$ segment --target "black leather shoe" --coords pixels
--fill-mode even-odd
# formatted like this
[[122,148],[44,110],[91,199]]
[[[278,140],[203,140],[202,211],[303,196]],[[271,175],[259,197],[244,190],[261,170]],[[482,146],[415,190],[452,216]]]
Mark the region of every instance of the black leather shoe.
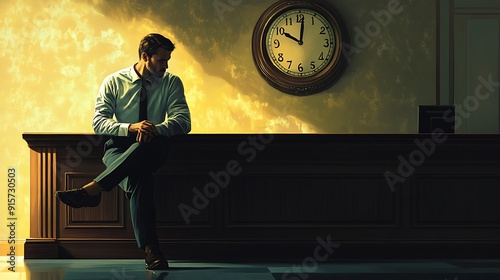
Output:
[[100,204],[101,198],[101,194],[94,196],[90,196],[83,188],[80,188],[67,191],[57,191],[55,194],[58,199],[67,205],[74,208],[89,207],[96,207]]
[[147,252],[145,260],[146,265],[146,269],[151,270],[167,270],[169,267],[168,263],[161,251],[157,248],[152,248]]

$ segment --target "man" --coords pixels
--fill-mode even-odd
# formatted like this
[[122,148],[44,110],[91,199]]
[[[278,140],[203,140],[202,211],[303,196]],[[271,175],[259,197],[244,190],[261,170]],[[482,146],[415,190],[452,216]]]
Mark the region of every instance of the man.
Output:
[[165,161],[168,150],[168,138],[176,135],[187,134],[191,128],[190,112],[185,98],[183,84],[178,77],[166,72],[171,54],[175,47],[170,40],[159,34],[149,34],[141,40],[139,48],[139,61],[132,66],[110,75],[104,79],[97,96],[93,121],[93,129],[97,134],[112,135],[111,139],[106,142],[103,160],[107,168],[91,182],[83,187],[73,190],[56,192],[56,196],[64,203],[74,208],[87,207],[95,207],[99,205],[102,191],[109,191],[118,185],[124,190],[130,201],[131,218],[138,247],[146,251],[146,268],[152,270],[168,269],[168,263],[160,250],[156,229],[153,174]]

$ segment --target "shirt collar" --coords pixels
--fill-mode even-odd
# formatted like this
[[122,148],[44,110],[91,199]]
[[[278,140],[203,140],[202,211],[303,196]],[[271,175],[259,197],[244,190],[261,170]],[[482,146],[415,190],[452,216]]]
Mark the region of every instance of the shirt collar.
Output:
[[130,73],[131,79],[133,83],[134,83],[141,80],[141,77],[139,76],[135,70],[135,65],[137,64],[135,64],[131,66],[129,71]]
[[[135,69],[135,65],[137,64],[135,64],[130,67],[130,75],[133,83],[136,83],[137,81],[141,81],[142,79],[137,73]],[[154,77],[152,75],[146,79],[150,86],[160,83],[163,78]]]

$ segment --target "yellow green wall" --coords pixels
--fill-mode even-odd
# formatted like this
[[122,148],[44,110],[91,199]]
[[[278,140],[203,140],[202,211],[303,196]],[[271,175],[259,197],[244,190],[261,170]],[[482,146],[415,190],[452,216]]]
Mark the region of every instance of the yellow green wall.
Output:
[[[329,0],[347,19],[356,49],[349,67],[339,82],[325,92],[307,97],[290,96],[273,89],[257,73],[252,59],[251,40],[253,28],[260,15],[274,0],[202,0],[139,1],[99,0],[24,0],[0,2],[0,49],[1,103],[0,173],[3,184],[0,188],[0,201],[7,202],[7,181],[8,167],[17,168],[17,219],[16,237],[20,243],[29,236],[29,149],[21,137],[24,132],[51,132],[90,133],[94,99],[101,81],[107,74],[131,65],[137,60],[137,46],[141,37],[150,32],[159,32],[169,37],[178,45],[170,64],[170,70],[182,78],[192,113],[193,133],[413,133],[417,132],[416,105],[436,103],[436,4],[434,0]],[[402,10],[393,16],[389,23],[381,25],[374,15],[388,9],[388,5],[399,5]],[[0,253],[4,254],[7,247],[8,227],[0,226]],[[6,224],[8,215],[5,203],[0,203],[0,224]],[[22,247],[18,245],[17,253],[22,255]]]

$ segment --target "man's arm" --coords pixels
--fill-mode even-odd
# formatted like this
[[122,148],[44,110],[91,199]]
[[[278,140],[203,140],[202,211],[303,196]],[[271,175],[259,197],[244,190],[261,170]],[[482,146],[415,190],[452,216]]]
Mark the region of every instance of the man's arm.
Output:
[[115,113],[116,103],[116,94],[113,94],[117,86],[113,87],[111,80],[110,81],[109,76],[102,84],[99,90],[98,95],[96,99],[95,110],[93,121],[93,128],[95,133],[104,135],[119,136],[128,136],[130,124],[126,123],[118,123],[113,117]]
[[156,125],[156,128],[159,134],[165,136],[169,137],[182,134],[188,134],[191,130],[191,121],[189,108],[184,94],[184,89],[183,85],[181,81],[178,77],[174,77],[172,83],[169,87],[169,95],[167,107],[167,114],[168,118],[162,123]]

